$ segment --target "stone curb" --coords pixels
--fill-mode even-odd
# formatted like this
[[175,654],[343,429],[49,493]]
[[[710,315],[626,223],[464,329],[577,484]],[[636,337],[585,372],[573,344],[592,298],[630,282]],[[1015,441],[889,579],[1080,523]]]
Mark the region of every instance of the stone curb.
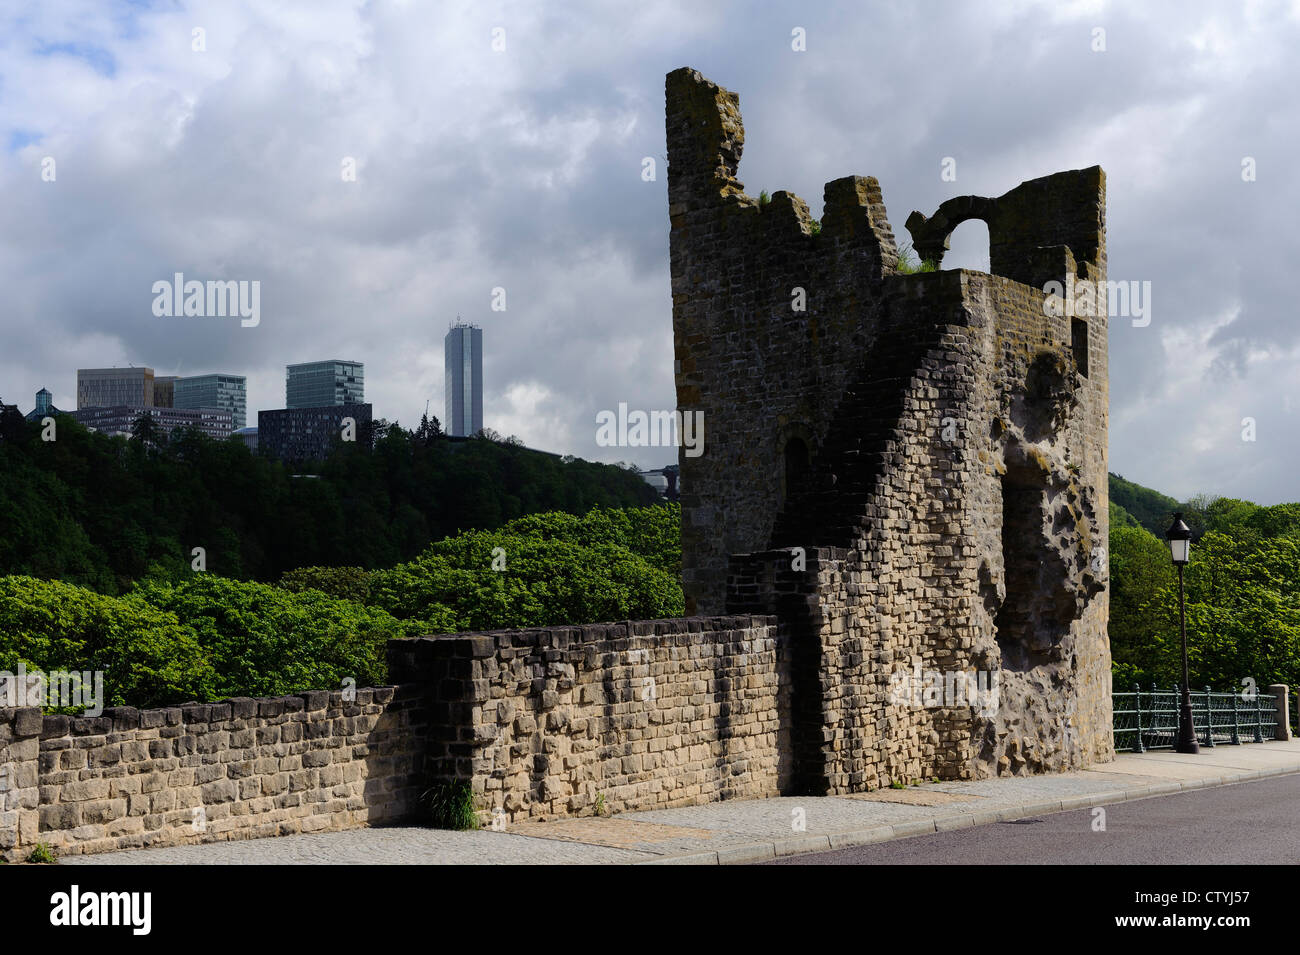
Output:
[[822,834],[812,834],[770,841],[759,841],[712,851],[686,853],[631,863],[637,865],[720,865],[762,862],[785,856],[829,851],[1014,820],[1245,782],[1276,776],[1300,774],[1300,765],[1247,771],[1182,781],[1174,780],[1045,801],[1028,802],[1017,806],[937,816],[921,820]]

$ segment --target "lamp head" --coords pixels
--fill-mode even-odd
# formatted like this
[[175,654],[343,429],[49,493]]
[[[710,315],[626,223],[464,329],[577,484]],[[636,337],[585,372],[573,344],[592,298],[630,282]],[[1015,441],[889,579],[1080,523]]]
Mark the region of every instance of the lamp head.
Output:
[[1182,512],[1176,512],[1173,516],[1173,522],[1165,535],[1170,549],[1172,562],[1177,566],[1183,566],[1189,562],[1190,554],[1191,533],[1190,529],[1182,519]]

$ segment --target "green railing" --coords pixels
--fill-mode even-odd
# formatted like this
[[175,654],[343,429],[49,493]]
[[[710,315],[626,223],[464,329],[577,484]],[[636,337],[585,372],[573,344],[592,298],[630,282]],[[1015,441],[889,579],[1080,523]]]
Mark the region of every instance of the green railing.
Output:
[[[1276,739],[1276,698],[1270,694],[1256,692],[1251,699],[1245,699],[1241,692],[1214,692],[1206,688],[1190,692],[1193,727],[1200,746],[1233,745]],[[1171,690],[1158,690],[1154,685],[1146,692],[1136,685],[1132,693],[1113,693],[1113,718],[1115,751],[1142,752],[1155,749],[1172,749],[1177,739],[1181,707],[1181,691],[1177,685]]]

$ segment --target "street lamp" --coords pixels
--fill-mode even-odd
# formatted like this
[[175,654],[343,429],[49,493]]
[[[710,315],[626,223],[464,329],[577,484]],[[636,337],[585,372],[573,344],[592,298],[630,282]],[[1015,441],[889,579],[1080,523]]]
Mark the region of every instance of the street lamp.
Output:
[[1179,731],[1175,749],[1179,753],[1198,754],[1199,747],[1193,726],[1189,686],[1190,681],[1188,660],[1183,569],[1189,561],[1191,537],[1191,531],[1182,519],[1182,512],[1173,514],[1173,522],[1165,535],[1170,549],[1172,561],[1178,571],[1183,675]]

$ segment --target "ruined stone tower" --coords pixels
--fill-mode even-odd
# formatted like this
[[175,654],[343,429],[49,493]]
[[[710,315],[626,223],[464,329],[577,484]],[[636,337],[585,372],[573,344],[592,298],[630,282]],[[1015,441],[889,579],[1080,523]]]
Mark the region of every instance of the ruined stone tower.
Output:
[[[988,223],[992,275],[964,269],[903,275],[878,181],[855,175],[827,183],[820,224],[798,196],[782,191],[762,205],[736,179],[744,138],[737,96],[688,68],[667,75],[667,128],[676,386],[680,411],[704,413],[704,454],[680,455],[684,584],[688,614],[775,613],[789,639],[794,789],[812,792],[851,792],[900,778],[956,778],[1069,769],[1112,758],[1107,595],[1107,367],[1105,177],[1099,166],[1028,181],[997,198],[959,197],[906,221],[918,254],[940,264],[952,230],[971,217]],[[999,689],[996,707],[915,705],[891,694],[891,675],[907,667],[918,673],[992,673]],[[1073,315],[1043,287],[1069,283],[1102,290],[1094,314]]]

